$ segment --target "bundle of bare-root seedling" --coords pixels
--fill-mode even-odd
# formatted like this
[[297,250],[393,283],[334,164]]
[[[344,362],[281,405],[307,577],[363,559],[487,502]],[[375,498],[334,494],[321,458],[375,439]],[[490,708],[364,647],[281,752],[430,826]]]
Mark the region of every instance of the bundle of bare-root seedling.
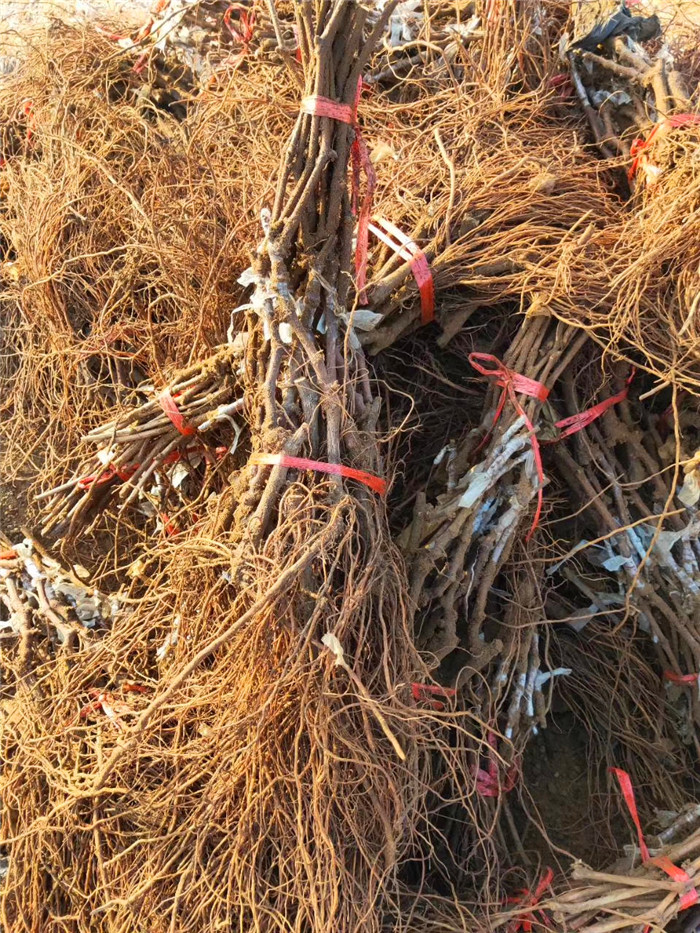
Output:
[[[610,270],[607,280],[612,303],[593,308],[591,313],[566,320],[588,325],[601,343],[639,362],[663,384],[674,384],[696,391],[698,385],[696,301],[698,256],[697,252],[698,174],[695,156],[699,120],[684,77],[676,67],[668,43],[659,44],[659,18],[634,14],[624,6],[617,12],[610,6],[608,19],[591,23],[591,5],[579,3],[567,54],[571,78],[602,153],[618,165],[620,185],[627,185],[633,194],[627,219],[619,224],[617,244],[609,256]],[[658,40],[650,45],[644,43],[645,38]]]
[[[403,566],[388,534],[384,497],[387,481],[378,432],[380,405],[363,351],[351,340],[348,327],[354,219],[346,179],[353,137],[353,104],[362,70],[396,3],[389,3],[372,24],[363,4],[295,4],[307,93],[281,162],[273,210],[262,218],[264,235],[248,277],[255,287],[247,313],[243,388],[252,456],[227,490],[209,502],[196,530],[143,556],[114,626],[92,649],[80,646],[38,668],[37,684],[19,678],[15,686],[19,715],[4,722],[3,797],[12,801],[1,831],[12,852],[2,894],[3,923],[10,929],[57,926],[66,916],[75,930],[160,929],[379,929],[402,922],[398,910],[409,881],[420,891],[430,846],[431,800],[458,791],[465,805],[478,779],[450,749],[449,733],[464,731],[471,717],[436,708],[428,673],[414,646]],[[184,375],[164,417],[152,404],[99,437],[119,449],[105,467],[149,462],[152,471],[183,441],[172,430],[176,412],[198,430],[215,403],[232,404],[210,392],[197,408]],[[136,686],[132,701],[109,702],[125,681]],[[436,781],[434,756],[443,762]],[[54,811],[50,826],[39,814]]]
[[[14,383],[3,459],[21,476],[24,456],[35,459],[42,535],[61,548],[59,562],[27,531],[0,544],[1,842],[8,859],[0,912],[5,929],[358,931],[558,926],[593,931],[666,923],[695,884],[694,831],[683,844],[694,780],[684,773],[698,744],[698,412],[687,388],[694,389],[694,118],[666,54],[653,47],[657,21],[622,8],[592,22],[579,8],[567,43],[559,43],[569,5],[526,0],[299,2],[159,6],[142,35],[63,32],[63,50],[40,46],[0,91],[5,121],[2,170],[4,386]],[[670,880],[647,858],[601,875],[579,867],[565,892],[546,900],[552,876],[530,852],[526,757],[557,699],[589,735],[588,780],[606,854],[621,838],[607,767],[626,768],[647,827],[655,804],[677,812],[652,846],[676,866]],[[637,374],[595,344],[638,362]]]
[[[640,829],[637,851],[607,871],[595,872],[583,865],[573,867],[571,888],[542,904],[561,929],[583,931],[587,933],[611,933],[616,930],[645,928],[663,931],[681,910],[687,910],[699,900],[696,887],[700,880],[700,834],[697,829],[699,814],[696,806],[679,814],[655,837],[647,841]],[[638,864],[641,851],[642,865]]]
[[[231,346],[177,374],[164,390],[112,422],[100,426],[85,436],[85,444],[91,448],[89,458],[74,478],[39,495],[38,500],[47,500],[45,522],[41,533],[48,534],[55,530],[72,535],[85,526],[100,508],[106,505],[117,488],[124,506],[137,502],[141,510],[155,517],[169,534],[176,534],[181,514],[189,512],[212,491],[211,476],[198,476],[198,467],[215,467],[236,450],[242,427],[235,418],[244,408],[244,400],[235,393],[240,381],[235,371],[240,365],[242,350]],[[206,443],[223,423],[234,440],[229,446]]]
[[0,89],[0,109],[3,114],[0,223],[2,242],[2,374],[4,429],[2,459],[4,476],[35,480],[39,474],[45,489],[65,483],[79,466],[74,450],[80,437],[144,398],[133,392],[143,383],[162,390],[173,379],[173,372],[223,343],[244,289],[236,280],[249,261],[248,248],[259,226],[258,213],[270,191],[275,155],[261,128],[278,137],[289,117],[284,105],[290,82],[283,64],[261,60],[250,74],[239,68],[220,91],[207,91],[187,108],[173,111],[133,69],[132,59],[97,30],[60,27],[48,43],[38,43]]

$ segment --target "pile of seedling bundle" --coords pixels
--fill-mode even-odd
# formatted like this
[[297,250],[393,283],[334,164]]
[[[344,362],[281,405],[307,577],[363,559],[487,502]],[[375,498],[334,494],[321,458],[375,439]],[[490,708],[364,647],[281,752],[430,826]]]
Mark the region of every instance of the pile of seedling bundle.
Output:
[[[660,929],[697,900],[700,625],[698,315],[696,116],[692,66],[644,5],[527,0],[298,0],[231,4],[160,2],[139,34],[122,35],[114,24],[60,25],[37,37],[2,84],[0,362],[2,393],[0,560],[0,923],[5,931],[379,931],[549,928],[567,930]],[[565,714],[588,739],[589,822],[600,852],[584,866],[573,846],[547,843],[547,813],[532,814],[529,782],[537,736]]]

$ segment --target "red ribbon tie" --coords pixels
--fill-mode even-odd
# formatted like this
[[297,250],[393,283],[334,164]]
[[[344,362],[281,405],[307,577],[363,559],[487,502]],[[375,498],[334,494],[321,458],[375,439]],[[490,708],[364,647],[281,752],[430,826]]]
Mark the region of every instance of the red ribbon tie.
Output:
[[169,390],[166,387],[157,398],[158,403],[171,422],[183,436],[194,436],[197,432],[195,428],[187,422],[185,418],[179,410],[176,402]]
[[687,909],[700,901],[700,897],[690,877],[686,871],[673,863],[668,857],[662,855],[651,858],[643,833],[636,804],[633,786],[629,774],[622,769],[614,768],[609,768],[609,772],[615,775],[619,783],[626,804],[637,831],[641,857],[644,864],[654,865],[663,871],[674,881],[685,886],[685,890],[679,892],[679,910],[682,911]]
[[333,475],[339,475],[343,477],[356,480],[382,496],[387,492],[387,481],[373,474],[343,465],[317,461],[283,454],[270,454],[260,453],[252,455],[251,462],[255,464],[278,466],[301,470],[306,470]]
[[396,226],[385,218],[379,217],[368,225],[369,230],[380,240],[392,249],[400,258],[409,263],[420,292],[422,324],[426,325],[435,319],[435,292],[434,281],[427,258],[420,248]]
[[555,427],[563,431],[555,441],[560,441],[586,428],[604,414],[609,409],[627,398],[630,386],[635,374],[634,368],[630,374],[622,391],[584,411],[563,419],[555,423]]

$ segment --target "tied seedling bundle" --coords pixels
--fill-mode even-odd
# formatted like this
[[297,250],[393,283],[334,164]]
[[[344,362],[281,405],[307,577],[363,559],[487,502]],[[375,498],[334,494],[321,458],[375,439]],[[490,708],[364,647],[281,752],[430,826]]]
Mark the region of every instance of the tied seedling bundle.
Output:
[[[678,907],[678,885],[649,866],[575,878],[570,892],[549,898],[553,872],[536,866],[527,784],[538,732],[565,707],[591,735],[590,785],[599,787],[607,765],[627,768],[648,806],[663,796],[679,811],[693,782],[682,773],[696,739],[697,705],[697,414],[689,393],[657,391],[649,373],[692,390],[693,242],[682,242],[674,205],[693,196],[693,120],[665,56],[643,41],[655,22],[618,10],[609,36],[578,16],[560,46],[568,4],[508,0],[384,3],[299,0],[295,3],[208,4],[183,15],[159,5],[148,32],[127,46],[116,34],[63,32],[64,50],[40,46],[0,93],[5,120],[0,231],[5,239],[2,384],[14,385],[2,455],[16,477],[34,457],[45,536],[62,548],[58,563],[28,531],[2,539],[0,578],[2,844],[9,861],[0,894],[5,929],[338,931],[521,929],[540,923],[613,930],[601,912],[619,903],[637,923],[665,923]],[[654,220],[661,204],[675,217],[673,257],[666,225]],[[655,193],[683,169],[683,191]],[[611,358],[606,348],[636,359],[638,372]],[[197,33],[213,14],[220,31]]]
[[[2,314],[0,373],[3,421],[2,475],[31,481],[46,490],[67,482],[78,467],[76,448],[79,438],[145,399],[133,390],[145,383],[161,389],[169,384],[176,369],[195,362],[225,340],[233,311],[244,294],[236,279],[248,263],[250,246],[259,229],[258,212],[270,192],[278,153],[271,144],[290,121],[288,97],[291,83],[282,67],[263,58],[254,69],[232,71],[224,88],[208,90],[185,102],[182,88],[174,101],[157,93],[160,71],[152,64],[146,76],[133,71],[133,58],[95,27],[56,26],[49,39],[38,34],[15,71],[2,79],[0,102],[3,123],[0,175],[0,211]],[[189,95],[198,86],[190,74]],[[172,64],[169,45],[164,56]]]
[[397,916],[407,883],[420,878],[431,822],[429,799],[443,791],[432,779],[436,754],[444,787],[468,797],[475,780],[448,747],[445,705],[425,701],[429,676],[414,646],[403,566],[388,533],[385,502],[387,475],[377,430],[381,406],[363,351],[351,342],[344,316],[351,311],[354,219],[347,179],[352,147],[359,143],[352,116],[360,75],[395,3],[377,14],[369,4],[295,3],[306,93],[280,165],[273,210],[261,218],[264,235],[253,261],[242,380],[251,457],[193,531],[142,556],[116,623],[89,647],[75,646],[68,656],[46,663],[38,685],[19,679],[16,689],[21,715],[8,720],[3,731],[3,797],[14,802],[1,830],[12,854],[2,893],[3,925],[19,931],[34,917],[49,929],[69,914],[75,930],[160,929],[382,929]]
[[[696,393],[698,382],[697,353],[697,238],[693,231],[697,222],[698,178],[696,155],[699,121],[689,83],[675,62],[673,44],[662,38],[658,16],[637,15],[634,9],[607,7],[608,16],[591,29],[591,5],[576,3],[572,34],[561,43],[568,62],[571,80],[602,154],[618,166],[619,187],[631,193],[630,210],[620,218],[616,245],[608,253],[610,265],[607,280],[612,306],[605,304],[578,318],[602,344],[639,363],[663,385],[676,384]],[[676,48],[676,55],[681,63],[689,57]]]

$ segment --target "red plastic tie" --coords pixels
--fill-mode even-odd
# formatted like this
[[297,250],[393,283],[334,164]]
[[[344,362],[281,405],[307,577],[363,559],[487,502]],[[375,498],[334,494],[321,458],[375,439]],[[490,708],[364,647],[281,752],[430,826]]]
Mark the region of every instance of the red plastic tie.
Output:
[[[124,482],[128,481],[136,472],[142,464],[136,463],[124,468],[115,470],[111,467],[101,474],[85,476],[76,481],[83,490],[93,485],[104,485],[116,476]],[[210,455],[210,449],[200,445],[195,445],[182,450],[171,451],[162,461],[163,465],[171,465],[177,463],[193,454],[198,454],[206,457]],[[228,453],[229,447],[219,446],[214,449],[214,459],[218,461],[224,458]]]
[[557,439],[549,443],[558,442],[586,428],[604,414],[609,409],[627,398],[630,386],[635,374],[634,368],[626,382],[625,388],[615,395],[599,403],[584,411],[561,420],[555,423],[555,427],[563,431]]
[[411,688],[413,699],[417,702],[425,701],[430,702],[434,709],[440,711],[444,709],[444,703],[434,697],[440,696],[447,698],[456,696],[456,689],[444,687],[437,685],[427,684],[412,682]]
[[392,223],[384,218],[378,217],[375,222],[369,224],[369,229],[375,236],[392,249],[400,258],[409,263],[420,292],[422,324],[426,325],[435,319],[435,293],[434,282],[427,258],[420,248],[407,236]]
[[[483,441],[482,446],[491,435],[502,413],[506,399],[510,399],[518,414],[522,417],[529,432],[539,484],[538,495],[538,503],[532,525],[526,537],[526,541],[530,540],[538,525],[543,505],[543,487],[545,479],[540,446],[532,423],[518,399],[516,394],[522,394],[544,402],[549,397],[549,389],[541,383],[510,370],[494,355],[482,353],[471,353],[468,358],[471,365],[479,373],[495,380],[495,384],[503,389],[494,418],[491,430]],[[493,368],[486,368],[481,362],[493,364]]]
[[489,732],[487,736],[487,742],[489,747],[488,760],[489,758],[488,771],[478,766],[472,766],[471,771],[476,778],[476,789],[478,794],[484,797],[497,798],[503,793],[509,793],[516,785],[518,774],[517,765],[513,764],[505,774],[505,780],[501,783],[498,766],[498,758],[496,752],[497,739],[495,733]]
[[686,871],[673,863],[667,856],[662,855],[651,858],[644,837],[636,805],[633,787],[629,774],[621,769],[611,767],[609,771],[617,777],[624,799],[637,830],[640,852],[643,863],[656,866],[664,872],[674,881],[685,886],[686,890],[679,893],[679,910],[682,911],[687,909],[700,901],[700,896],[691,879]]
[[[534,893],[527,888],[520,891],[518,896],[506,898],[506,903],[515,904],[522,904],[528,908],[535,908],[551,884],[554,878],[554,871],[548,867],[543,871]],[[531,933],[534,924],[538,923],[538,914],[541,922],[544,926],[551,926],[550,920],[541,910],[537,911],[530,909],[515,920],[509,926],[509,933],[517,933],[522,930],[526,933]]]
[[174,398],[166,387],[157,398],[158,403],[171,422],[183,436],[194,436],[197,432],[195,428],[189,424],[179,410]]
[[129,480],[135,473],[139,467],[139,463],[123,469],[110,467],[101,474],[85,476],[78,480],[78,485],[82,490],[95,486],[104,485],[116,477],[125,482]]
[[[224,60],[220,64],[211,76],[209,83],[210,87],[217,83],[219,74],[230,67],[234,74],[250,51],[250,43],[253,39],[256,14],[254,9],[250,11],[239,3],[229,4],[223,15],[223,22],[235,43],[240,44],[241,50],[235,54],[231,54]],[[238,25],[232,25],[231,16],[234,11],[238,12]]]
[[678,685],[685,685],[696,686],[700,684],[700,675],[693,673],[683,675],[670,670],[663,670],[663,677],[668,681]]
[[679,910],[683,911],[696,904],[700,899],[697,889],[693,885],[692,879],[685,870],[677,866],[666,856],[661,855],[654,858],[650,859],[650,863],[661,869],[675,882],[686,885],[688,889],[679,895]]
[[159,513],[163,526],[163,530],[168,537],[173,537],[179,534],[180,531],[176,524],[172,521],[166,512],[162,511]]
[[352,106],[340,103],[319,95],[304,97],[301,103],[301,108],[303,112],[312,116],[327,117],[349,125],[354,125],[354,109]]
[[131,41],[129,36],[110,32],[97,23],[94,28],[97,32],[108,40],[114,42],[118,42]]
[[619,783],[622,794],[631,816],[637,831],[640,851],[642,862],[647,863],[650,857],[649,851],[645,841],[641,824],[636,804],[634,792],[631,779],[628,773],[621,769],[617,768],[608,768],[609,772],[615,775]]
[[566,99],[573,95],[574,89],[570,77],[567,73],[559,73],[554,75],[550,78],[548,83],[550,87],[557,89],[558,93],[561,98]]
[[385,495],[387,488],[387,484],[385,480],[373,474],[339,464],[334,464],[281,454],[269,454],[261,453],[251,456],[251,462],[255,464],[273,465],[302,470],[309,470],[322,473],[341,476],[358,481],[380,495]]
[[644,153],[652,144],[658,136],[667,130],[700,123],[700,114],[690,113],[671,115],[656,123],[647,138],[638,137],[631,143],[630,154],[633,158],[628,174],[628,178],[631,182],[645,157]]
[[[241,43],[247,47],[253,38],[256,15],[254,10],[249,12],[243,5],[236,3],[228,6],[223,16],[223,20],[224,24],[229,31],[234,41]],[[235,10],[239,15],[239,29],[232,25],[231,20],[231,15]]]

